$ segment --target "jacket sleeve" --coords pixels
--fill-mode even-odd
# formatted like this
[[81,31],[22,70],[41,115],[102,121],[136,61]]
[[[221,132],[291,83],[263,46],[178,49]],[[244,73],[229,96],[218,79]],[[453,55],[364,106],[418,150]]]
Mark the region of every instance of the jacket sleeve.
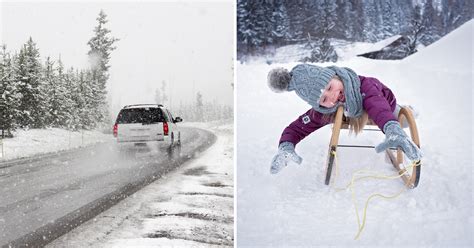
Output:
[[370,80],[370,82],[365,84],[362,90],[364,94],[363,106],[369,117],[371,119],[376,123],[378,127],[383,131],[384,124],[391,120],[398,121],[393,113],[396,103],[395,97],[391,91],[383,85],[375,78],[365,78],[365,80]]
[[295,145],[305,138],[307,136],[316,130],[330,123],[329,118],[325,119],[322,114],[318,112],[311,108],[304,114],[300,116],[288,126],[284,130],[281,136],[279,143],[280,144],[283,142],[289,142]]

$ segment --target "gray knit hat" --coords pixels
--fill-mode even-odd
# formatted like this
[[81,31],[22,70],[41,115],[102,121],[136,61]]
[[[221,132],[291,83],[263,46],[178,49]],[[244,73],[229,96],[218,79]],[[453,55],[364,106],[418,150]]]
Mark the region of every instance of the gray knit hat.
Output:
[[307,102],[317,110],[319,106],[319,101],[322,93],[329,82],[336,74],[334,71],[327,68],[313,65],[305,64],[301,64],[294,67],[291,72],[292,76],[288,89],[288,91],[295,91],[298,96]]
[[[362,97],[360,91],[360,82],[359,78],[355,72],[348,68],[342,68],[334,66],[326,67],[322,67],[306,64],[301,64],[294,67],[290,73],[291,77],[287,90],[290,91],[295,91],[298,96],[307,102],[317,111],[324,114],[329,114],[335,112],[340,105],[344,105],[346,116],[351,117],[359,117],[362,113]],[[329,82],[336,74],[343,81],[344,89],[344,94],[346,99],[346,103],[339,103],[331,108],[326,108],[319,105],[319,101],[322,93]]]
[[288,90],[288,86],[291,79],[291,76],[288,70],[282,67],[272,69],[268,74],[267,77],[267,83],[271,90],[278,93],[287,91]]

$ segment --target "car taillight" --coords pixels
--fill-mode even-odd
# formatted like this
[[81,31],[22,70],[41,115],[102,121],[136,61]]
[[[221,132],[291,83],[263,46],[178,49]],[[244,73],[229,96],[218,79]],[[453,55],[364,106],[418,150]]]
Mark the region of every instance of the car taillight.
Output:
[[114,137],[117,137],[118,135],[118,124],[115,124],[113,127],[113,133]]
[[163,122],[163,129],[164,135],[168,135],[169,130],[167,122]]

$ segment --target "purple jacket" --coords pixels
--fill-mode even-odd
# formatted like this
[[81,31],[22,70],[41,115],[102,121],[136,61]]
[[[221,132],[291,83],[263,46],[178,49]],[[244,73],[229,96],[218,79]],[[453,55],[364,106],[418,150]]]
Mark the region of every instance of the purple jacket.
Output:
[[[374,121],[381,130],[382,130],[385,123],[391,120],[397,120],[393,113],[396,106],[396,99],[391,90],[375,78],[359,76],[361,83],[360,89],[363,99],[363,107],[370,119]],[[304,114],[300,116],[288,126],[284,130],[281,136],[279,143],[285,142],[289,142],[295,145],[307,136],[316,130],[330,123],[329,118],[323,118],[324,115],[311,108]]]

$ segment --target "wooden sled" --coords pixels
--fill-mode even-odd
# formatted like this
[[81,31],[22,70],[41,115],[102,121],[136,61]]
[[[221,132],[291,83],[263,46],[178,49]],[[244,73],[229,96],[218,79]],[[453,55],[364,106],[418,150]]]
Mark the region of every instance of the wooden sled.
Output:
[[[421,165],[421,161],[416,162],[415,166],[412,166],[412,162],[406,157],[400,148],[395,149],[393,148],[386,149],[386,154],[393,165],[405,183],[406,186],[412,189],[417,187],[420,179]],[[337,110],[333,125],[332,134],[329,146],[327,165],[325,184],[329,185],[334,162],[335,158],[335,154],[337,147],[376,148],[372,146],[339,145],[338,142],[341,129],[349,129],[349,124],[346,118],[343,114],[343,108],[341,105]],[[407,122],[410,133],[410,137],[415,144],[420,147],[419,135],[413,114],[409,108],[402,107],[399,113],[398,120],[400,123]],[[370,118],[367,124],[369,126],[377,126]],[[382,130],[378,129],[376,130],[380,131]]]

